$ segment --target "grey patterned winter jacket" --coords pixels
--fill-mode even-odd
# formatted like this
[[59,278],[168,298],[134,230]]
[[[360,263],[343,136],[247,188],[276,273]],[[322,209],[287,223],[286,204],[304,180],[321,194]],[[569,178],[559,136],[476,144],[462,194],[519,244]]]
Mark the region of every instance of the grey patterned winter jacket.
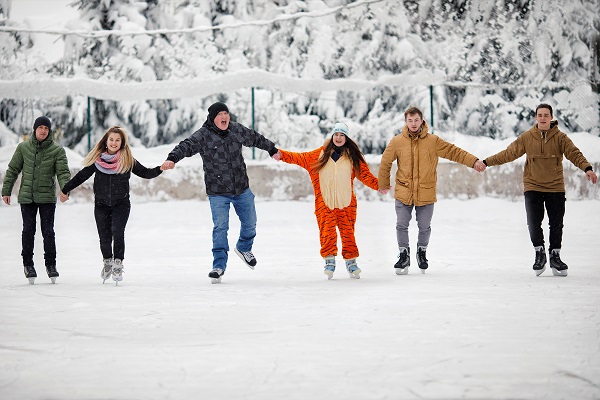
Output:
[[167,159],[176,163],[185,157],[190,157],[199,153],[203,160],[203,168],[207,195],[241,195],[249,186],[249,181],[246,170],[246,166],[242,154],[242,146],[255,147],[269,152],[271,156],[278,151],[274,144],[256,131],[234,122],[230,122],[228,130],[222,131],[206,121],[203,126],[188,138],[180,142],[169,154]]

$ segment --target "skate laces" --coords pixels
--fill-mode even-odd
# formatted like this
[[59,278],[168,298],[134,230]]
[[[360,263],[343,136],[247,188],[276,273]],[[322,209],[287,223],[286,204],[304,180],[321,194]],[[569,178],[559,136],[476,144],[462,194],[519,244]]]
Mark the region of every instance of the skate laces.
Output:
[[249,262],[255,258],[252,252],[250,251],[245,252],[241,251],[238,250],[243,256],[247,262]]

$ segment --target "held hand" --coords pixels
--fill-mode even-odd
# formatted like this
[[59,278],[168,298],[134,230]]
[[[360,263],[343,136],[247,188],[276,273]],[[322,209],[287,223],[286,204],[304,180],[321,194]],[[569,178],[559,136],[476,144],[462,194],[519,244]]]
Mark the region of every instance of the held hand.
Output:
[[480,160],[477,160],[474,165],[473,168],[478,172],[482,172],[486,169],[486,165]]
[[379,193],[384,195],[388,193],[391,187],[390,187],[383,189],[379,189],[378,191]]
[[160,168],[162,172],[163,171],[172,169],[175,167],[175,163],[172,161],[167,160],[162,164]]
[[591,170],[588,170],[586,173],[586,174],[588,181],[590,181],[594,184],[596,184],[598,179],[596,174]]
[[65,202],[69,200],[69,196],[68,195],[63,193],[62,191],[60,194],[60,201],[64,203]]
[[282,157],[282,153],[279,151],[273,155],[272,158],[277,161],[280,161]]
[[10,205],[11,196],[2,196],[2,198],[5,204]]

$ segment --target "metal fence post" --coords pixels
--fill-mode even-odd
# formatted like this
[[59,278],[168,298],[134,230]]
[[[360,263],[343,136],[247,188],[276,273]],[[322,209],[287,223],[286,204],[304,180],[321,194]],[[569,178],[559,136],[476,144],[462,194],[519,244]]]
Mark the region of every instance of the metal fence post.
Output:
[[430,113],[431,131],[433,134],[434,130],[434,121],[433,96],[433,87],[434,86],[430,85]]
[[[255,89],[253,86],[251,89],[251,106],[252,110],[251,114],[252,118],[252,129],[255,130]],[[255,157],[255,147],[252,147],[252,158],[254,161]]]
[[91,100],[89,96],[87,98],[87,117],[88,135],[87,133],[88,139],[88,152],[91,151]]

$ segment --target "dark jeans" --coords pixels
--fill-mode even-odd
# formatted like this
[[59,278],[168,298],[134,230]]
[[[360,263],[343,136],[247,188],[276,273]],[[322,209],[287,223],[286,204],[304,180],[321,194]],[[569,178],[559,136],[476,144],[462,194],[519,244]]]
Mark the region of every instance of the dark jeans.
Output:
[[30,204],[21,204],[21,209],[23,225],[22,236],[22,257],[24,266],[33,266],[34,245],[36,229],[36,219],[39,210],[41,230],[43,238],[45,266],[56,265],[56,251],[54,225],[56,203],[43,204],[32,203]]
[[[100,246],[103,258],[112,258],[114,254],[114,259],[124,259],[125,247],[124,235],[125,229],[130,213],[131,205],[129,200],[125,200],[112,206],[97,203],[95,204],[94,213],[99,236]],[[113,243],[114,245],[114,253],[113,250]]]
[[561,248],[566,197],[564,192],[553,193],[547,192],[529,191],[524,193],[528,228],[533,246],[544,246],[544,238],[542,226],[542,222],[544,217],[544,206],[547,211],[550,231],[550,244],[549,251]]

